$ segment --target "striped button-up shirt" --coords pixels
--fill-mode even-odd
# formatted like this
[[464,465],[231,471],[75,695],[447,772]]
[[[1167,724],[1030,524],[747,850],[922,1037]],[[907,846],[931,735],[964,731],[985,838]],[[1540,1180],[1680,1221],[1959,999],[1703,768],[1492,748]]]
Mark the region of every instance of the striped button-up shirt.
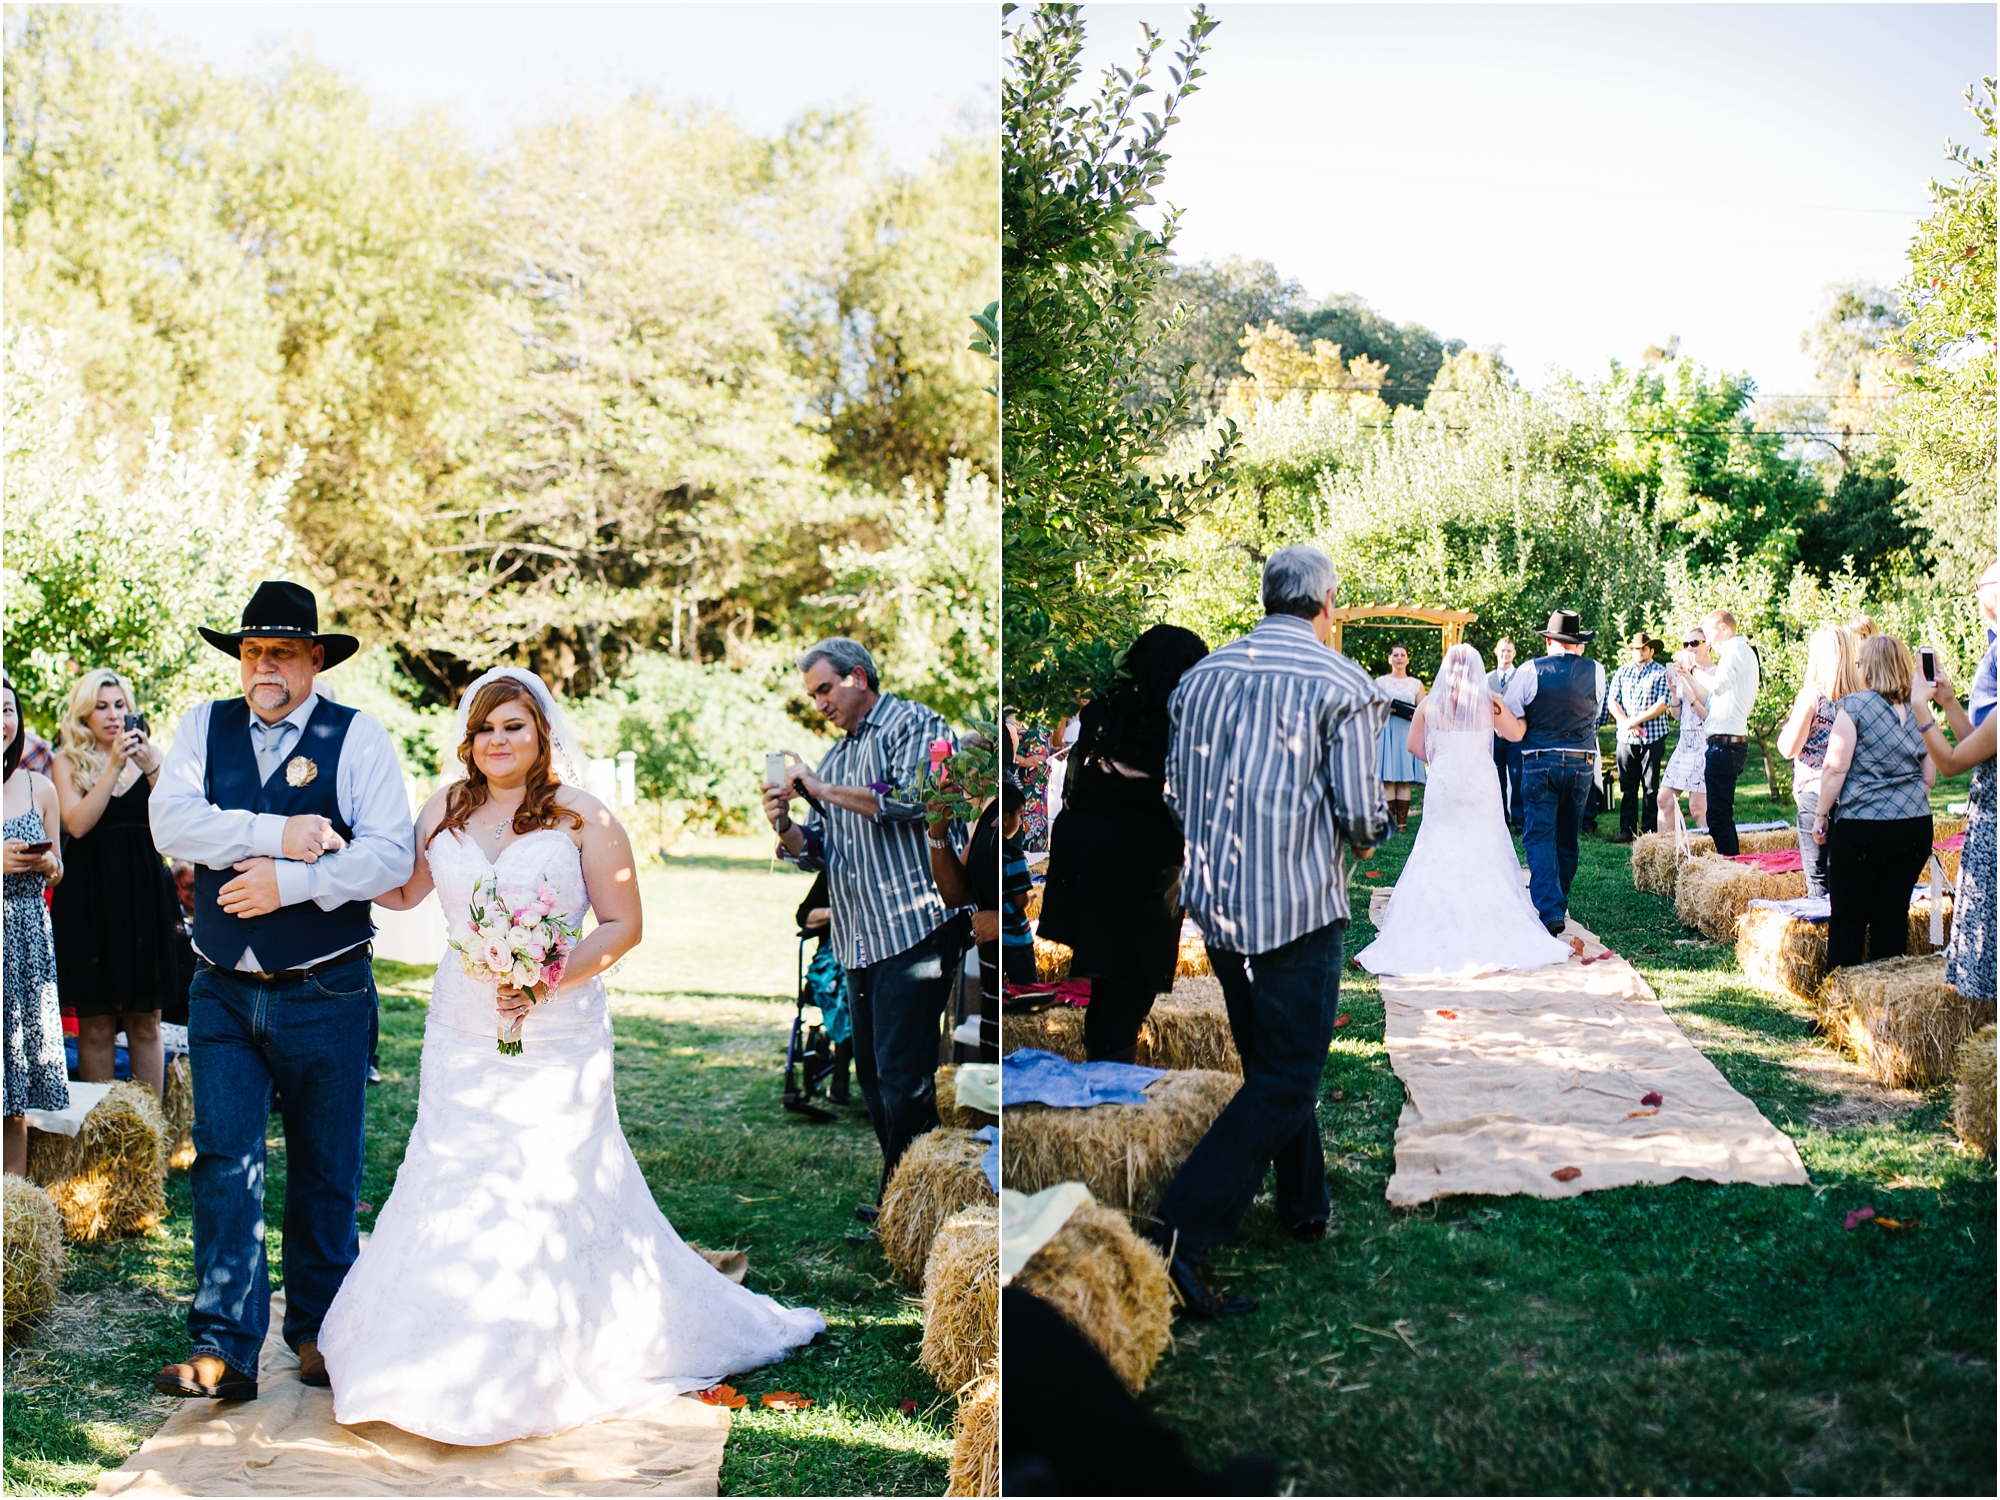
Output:
[[862,969],[913,947],[940,926],[947,914],[932,880],[922,805],[892,800],[890,789],[911,784],[928,768],[928,744],[951,733],[945,719],[925,706],[883,693],[857,727],[828,750],[815,771],[821,779],[838,785],[875,788],[881,807],[873,818],[830,804],[812,812],[803,826],[807,847],[796,857],[779,845],[780,855],[805,870],[827,870],[834,950],[844,969]]
[[[1612,676],[1608,702],[1617,705],[1629,720],[1670,699],[1672,684],[1671,675],[1662,663],[1649,661],[1621,666]],[[1619,739],[1629,743],[1651,743],[1664,739],[1669,727],[1669,715],[1661,714],[1629,730],[1620,729]]]
[[1186,673],[1170,701],[1172,733],[1166,770],[1169,803],[1185,834],[1182,900],[1210,946],[1248,954],[1268,952],[1349,915],[1345,847],[1372,848],[1389,836],[1389,819],[1375,751],[1377,738],[1390,713],[1388,700],[1354,662],[1321,644],[1303,618],[1271,614],[1246,636],[1216,650]]

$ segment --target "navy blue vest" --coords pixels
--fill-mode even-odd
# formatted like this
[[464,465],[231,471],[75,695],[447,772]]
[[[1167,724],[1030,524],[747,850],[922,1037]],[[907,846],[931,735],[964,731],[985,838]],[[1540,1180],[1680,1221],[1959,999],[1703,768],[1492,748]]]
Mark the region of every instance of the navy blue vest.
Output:
[[1596,729],[1600,711],[1596,684],[1597,664],[1586,656],[1567,654],[1536,657],[1531,666],[1537,676],[1536,694],[1525,710],[1526,733],[1519,743],[1522,751],[1557,749],[1595,752],[1599,749]]
[[[356,711],[320,697],[292,749],[266,782],[260,783],[250,732],[248,700],[240,698],[212,703],[208,723],[205,795],[218,808],[284,815],[318,814],[329,819],[344,840],[353,832],[340,813],[336,792],[341,751]],[[260,917],[243,919],[223,911],[216,901],[221,887],[237,876],[233,869],[214,870],[198,865],[195,872],[194,943],[203,955],[222,968],[233,968],[249,947],[265,972],[294,968],[373,938],[371,903],[351,901],[328,912],[312,901],[299,902]],[[316,764],[318,774],[305,786],[293,787],[287,779],[287,766],[301,756]]]

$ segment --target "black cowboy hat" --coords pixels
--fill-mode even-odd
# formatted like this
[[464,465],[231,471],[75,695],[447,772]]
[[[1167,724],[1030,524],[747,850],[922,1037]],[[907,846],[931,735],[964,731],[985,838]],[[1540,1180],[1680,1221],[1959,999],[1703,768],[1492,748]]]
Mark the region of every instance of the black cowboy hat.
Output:
[[1572,611],[1558,610],[1551,613],[1546,627],[1542,633],[1544,639],[1553,640],[1565,644],[1586,644],[1595,639],[1595,632],[1582,630],[1580,615]]
[[321,645],[325,653],[321,670],[329,669],[351,657],[361,647],[357,637],[345,634],[323,634],[317,631],[317,602],[313,592],[293,582],[268,580],[260,583],[242,614],[241,629],[233,633],[198,627],[203,638],[227,655],[240,658],[240,645],[245,638],[294,638]]

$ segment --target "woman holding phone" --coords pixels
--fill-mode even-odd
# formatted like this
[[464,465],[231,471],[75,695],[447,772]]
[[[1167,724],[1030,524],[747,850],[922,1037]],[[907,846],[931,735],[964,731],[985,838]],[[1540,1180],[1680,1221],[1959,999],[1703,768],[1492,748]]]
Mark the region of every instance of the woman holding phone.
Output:
[[62,994],[78,1019],[78,1077],[84,1081],[109,1081],[114,1077],[115,1038],[123,1023],[134,1077],[163,1096],[164,1058],[159,1029],[160,1012],[180,981],[174,931],[179,907],[167,868],[154,846],[149,819],[150,794],[162,763],[162,752],[151,743],[129,684],[112,669],[96,669],[77,681],[64,716],[52,776],[60,799],[68,876],[52,901],[55,950]]
[[44,889],[61,881],[64,866],[52,843],[60,819],[58,795],[51,781],[22,765],[26,731],[12,679],[0,678],[0,725],[4,725],[4,1009],[4,1172],[25,1175],[27,1110],[62,1110],[69,1104],[54,953]]

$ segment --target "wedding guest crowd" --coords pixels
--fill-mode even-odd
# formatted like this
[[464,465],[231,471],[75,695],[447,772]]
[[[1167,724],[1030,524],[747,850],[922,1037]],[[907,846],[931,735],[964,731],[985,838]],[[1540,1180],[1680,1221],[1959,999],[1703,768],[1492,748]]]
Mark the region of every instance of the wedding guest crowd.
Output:
[[1923,742],[1931,714],[1927,700],[1915,696],[1910,652],[1893,636],[1873,635],[1860,642],[1856,662],[1859,689],[1841,697],[1830,731],[1819,783],[1813,837],[1827,846],[1826,884],[1831,907],[1828,935],[1828,964],[1837,967],[1900,956],[1907,952],[1909,895],[1931,856],[1933,825],[1927,794],[1938,770]]
[[1284,1230],[1302,1242],[1323,1238],[1330,1205],[1316,1106],[1336,1016],[1345,931],[1349,921],[1347,853],[1371,851],[1391,832],[1376,750],[1388,717],[1388,700],[1351,660],[1330,648],[1337,574],[1331,559],[1311,545],[1294,545],[1272,554],[1262,573],[1264,619],[1248,634],[1190,666],[1170,701],[1165,783],[1185,841],[1181,897],[1201,931],[1225,999],[1245,1081],[1176,1174],[1146,1232],[1169,1258],[1169,1274],[1186,1310],[1197,1316],[1247,1313],[1255,1301],[1216,1289],[1207,1270],[1211,1249],[1235,1233],[1261,1186],[1267,1165],[1275,1167],[1274,1211]]
[[[787,762],[786,785],[764,787],[763,808],[779,839],[782,856],[803,870],[827,872],[834,948],[846,975],[853,1030],[855,1071],[883,1157],[876,1204],[857,1205],[856,1216],[873,1224],[882,1188],[911,1141],[937,1125],[935,1082],[941,1022],[963,950],[964,924],[951,921],[935,886],[926,841],[926,806],[895,797],[896,789],[914,787],[928,768],[930,744],[950,735],[945,720],[929,708],[882,691],[876,664],[866,648],[851,638],[831,637],[813,644],[798,660],[804,689],[824,718],[843,733],[814,770],[795,758]],[[813,809],[804,823],[793,822],[789,805],[801,794]]]
[[[1518,835],[1523,828],[1521,797],[1522,760],[1518,743],[1497,735],[1494,739],[1494,759],[1501,786],[1503,808],[1510,830]],[[1487,676],[1489,690],[1504,699],[1517,673],[1523,669],[1516,665],[1517,648],[1512,638],[1502,637],[1493,647],[1496,666]]]
[[1130,645],[1115,687],[1082,709],[1080,735],[1070,756],[1066,806],[1054,824],[1039,932],[1043,938],[1072,948],[1071,977],[1091,980],[1091,1001],[1085,1012],[1085,1046],[1088,1059],[1132,1061],[1141,1028],[1157,996],[1173,986],[1181,921],[1180,888],[1183,847],[1181,827],[1166,803],[1164,781],[1170,738],[1169,699],[1187,671],[1209,654],[1206,643],[1191,630],[1164,624],[1151,627]]
[[1425,699],[1424,683],[1408,673],[1408,649],[1396,644],[1388,654],[1388,671],[1374,678],[1376,686],[1389,700],[1391,717],[1379,733],[1377,749],[1378,773],[1387,793],[1389,813],[1397,833],[1407,830],[1413,784],[1424,784],[1427,774],[1424,764],[1410,753],[1407,733],[1416,708]]
[[1658,829],[1658,800],[1668,727],[1667,715],[1673,704],[1673,680],[1665,665],[1654,659],[1661,643],[1641,629],[1627,643],[1631,661],[1618,669],[1611,680],[1606,708],[1617,725],[1616,758],[1620,789],[1619,832],[1614,842],[1631,843],[1639,833],[1651,833]]
[[0,679],[0,727],[4,729],[4,928],[0,935],[4,965],[4,1171],[24,1175],[27,1161],[27,1110],[66,1110],[69,1096],[58,994],[58,973],[45,889],[64,880],[64,862],[54,846],[60,824],[59,795],[48,778],[27,768],[23,755],[27,734],[12,679]]
[[1698,626],[1683,633],[1683,651],[1673,658],[1670,702],[1680,729],[1675,747],[1664,768],[1659,799],[1659,818],[1671,827],[1678,815],[1678,798],[1684,791],[1688,798],[1688,825],[1703,828],[1708,816],[1705,772],[1707,759],[1705,706],[1707,698],[1702,676],[1714,663],[1704,632]]
[[1841,627],[1821,626],[1810,635],[1804,677],[1790,714],[1777,735],[1778,752],[1792,760],[1799,847],[1809,898],[1826,896],[1826,846],[1814,837],[1813,828],[1818,816],[1821,776],[1840,700],[1860,687],[1853,662],[1860,640]]
[[124,1031],[133,1077],[164,1097],[164,1053],[159,1028],[163,1010],[184,994],[178,944],[179,902],[150,826],[151,801],[164,758],[150,739],[129,683],[112,669],[96,669],[77,680],[62,722],[52,775],[61,803],[67,875],[52,900],[54,942],[63,998],[78,1023],[78,1079],[109,1082],[114,1075],[116,1033]]

